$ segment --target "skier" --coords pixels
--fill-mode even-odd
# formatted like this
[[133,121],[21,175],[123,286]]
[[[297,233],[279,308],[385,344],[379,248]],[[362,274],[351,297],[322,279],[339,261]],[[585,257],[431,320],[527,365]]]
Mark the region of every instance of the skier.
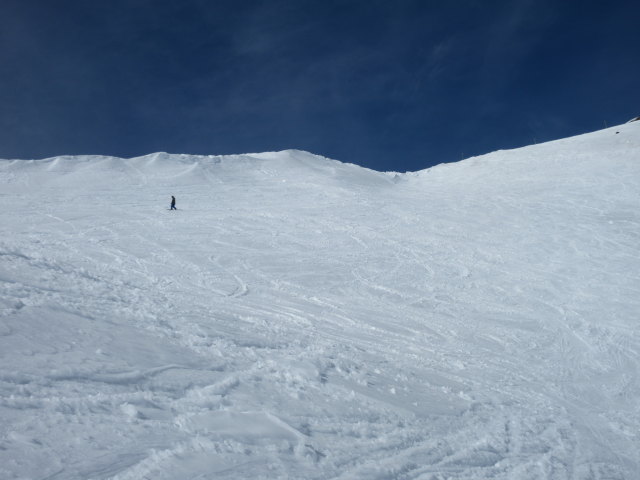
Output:
[[176,201],[175,196],[171,196],[171,210],[177,210],[176,205],[175,207]]

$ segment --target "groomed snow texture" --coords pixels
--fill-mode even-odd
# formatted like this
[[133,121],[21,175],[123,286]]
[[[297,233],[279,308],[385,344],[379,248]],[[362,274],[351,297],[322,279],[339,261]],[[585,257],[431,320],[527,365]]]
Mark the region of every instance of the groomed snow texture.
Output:
[[[298,151],[229,156],[150,155],[129,159],[93,156],[0,161],[0,479],[12,479],[414,479],[427,480],[530,479],[631,480],[640,478],[640,123],[636,122],[590,134],[512,151],[502,151],[409,174],[380,173]],[[169,211],[170,195],[176,195],[178,211]]]

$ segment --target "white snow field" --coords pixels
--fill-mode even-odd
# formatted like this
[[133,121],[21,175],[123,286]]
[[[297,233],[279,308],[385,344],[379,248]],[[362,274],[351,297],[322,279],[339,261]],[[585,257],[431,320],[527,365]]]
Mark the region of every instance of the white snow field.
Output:
[[[0,161],[0,479],[421,479],[559,479],[609,480],[640,479],[640,122],[636,122],[577,137],[478,157],[409,174],[381,173],[297,151],[230,156],[151,155],[129,159],[92,156]],[[178,211],[168,211],[170,195],[176,195]]]

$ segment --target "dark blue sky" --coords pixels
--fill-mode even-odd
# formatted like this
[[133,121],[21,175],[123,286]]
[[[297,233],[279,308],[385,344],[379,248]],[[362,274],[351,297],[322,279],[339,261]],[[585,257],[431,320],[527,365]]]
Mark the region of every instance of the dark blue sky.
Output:
[[154,0],[0,0],[0,158],[39,158],[65,154],[103,154],[129,157],[159,151],[201,154],[230,154],[296,148],[381,170],[414,170],[478,154],[577,134],[624,122],[640,113],[640,1],[515,0],[511,1],[431,0],[364,1],[334,0]]

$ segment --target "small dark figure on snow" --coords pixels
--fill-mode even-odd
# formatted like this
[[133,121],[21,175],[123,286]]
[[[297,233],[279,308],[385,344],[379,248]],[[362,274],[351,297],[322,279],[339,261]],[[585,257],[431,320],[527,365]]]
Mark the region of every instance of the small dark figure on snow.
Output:
[[177,210],[176,206],[176,201],[175,196],[171,196],[171,210]]

